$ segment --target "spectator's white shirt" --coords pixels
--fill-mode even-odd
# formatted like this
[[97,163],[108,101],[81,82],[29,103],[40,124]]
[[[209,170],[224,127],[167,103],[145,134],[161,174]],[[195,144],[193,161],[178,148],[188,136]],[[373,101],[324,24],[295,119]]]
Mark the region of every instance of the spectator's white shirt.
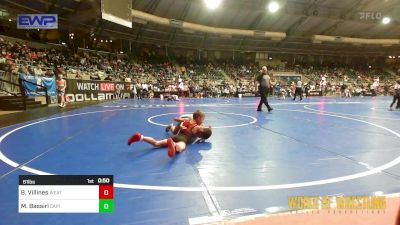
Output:
[[43,76],[44,74],[44,73],[41,69],[35,68],[34,69],[34,74],[37,76]]
[[296,87],[298,88],[302,88],[302,83],[299,79],[299,81],[297,81],[297,83]]
[[180,82],[178,87],[179,87],[180,90],[183,90],[184,86],[185,85],[181,82]]
[[142,84],[142,88],[147,91],[148,89],[148,85],[146,84]]
[[327,77],[323,76],[320,83],[321,86],[326,86],[326,78]]

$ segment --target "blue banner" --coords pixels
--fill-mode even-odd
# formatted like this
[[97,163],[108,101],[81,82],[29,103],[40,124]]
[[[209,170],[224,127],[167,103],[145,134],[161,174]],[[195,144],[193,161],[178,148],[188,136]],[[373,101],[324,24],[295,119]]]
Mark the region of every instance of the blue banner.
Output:
[[17,29],[58,29],[58,15],[56,14],[20,14],[18,15],[17,24]]
[[[47,88],[48,94],[50,96],[56,96],[57,92],[55,78],[41,77],[24,74],[20,74],[20,78],[23,79],[22,84],[24,87],[26,96],[45,96],[46,92],[45,93],[45,88],[41,87],[42,86],[43,86]],[[38,85],[42,85],[40,86],[36,86]],[[25,82],[28,81],[30,82]]]

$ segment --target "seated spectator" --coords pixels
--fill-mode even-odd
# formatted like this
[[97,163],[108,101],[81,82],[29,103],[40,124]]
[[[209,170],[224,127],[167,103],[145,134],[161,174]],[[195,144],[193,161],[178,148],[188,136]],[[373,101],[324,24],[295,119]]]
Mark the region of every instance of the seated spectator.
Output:
[[28,66],[28,73],[31,75],[35,75],[34,71],[32,67],[33,66]]
[[80,71],[78,71],[75,77],[75,79],[80,80],[84,79],[83,78]]
[[130,77],[128,76],[126,77],[125,77],[124,81],[128,83],[131,83],[132,81]]
[[106,81],[113,81],[113,77],[109,74],[109,76],[108,74],[106,78],[103,79]]
[[40,64],[37,64],[33,71],[34,75],[37,76],[43,76],[44,74],[41,68]]
[[98,73],[94,73],[90,75],[90,79],[93,80],[101,80],[100,75],[99,77]]
[[26,66],[21,66],[19,69],[20,78],[21,76],[25,76],[29,75],[29,72]]
[[53,72],[49,67],[46,71],[46,73],[44,75],[47,77],[54,77],[54,73]]

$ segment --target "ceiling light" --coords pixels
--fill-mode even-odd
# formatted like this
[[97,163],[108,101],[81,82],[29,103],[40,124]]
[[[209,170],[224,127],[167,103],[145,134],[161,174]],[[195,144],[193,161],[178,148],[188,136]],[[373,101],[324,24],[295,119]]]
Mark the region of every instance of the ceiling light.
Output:
[[278,11],[280,7],[278,3],[274,1],[272,3],[271,1],[268,5],[268,8],[269,12],[274,13]]
[[221,5],[222,0],[204,0],[204,2],[209,9],[213,10],[219,7],[220,3]]
[[386,24],[390,23],[391,19],[388,17],[384,17],[382,20],[383,25],[384,24]]

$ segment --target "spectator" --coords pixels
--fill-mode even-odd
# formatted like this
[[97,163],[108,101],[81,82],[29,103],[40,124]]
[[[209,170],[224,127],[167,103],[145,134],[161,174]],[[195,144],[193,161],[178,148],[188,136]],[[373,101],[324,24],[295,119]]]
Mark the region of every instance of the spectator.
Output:
[[113,77],[111,75],[107,75],[107,77],[103,79],[106,81],[113,81]]
[[47,77],[54,77],[54,73],[53,72],[51,69],[47,69],[45,75]]
[[37,64],[33,71],[34,75],[37,76],[43,76],[44,74],[44,73],[41,68],[40,64]]
[[101,80],[101,79],[98,73],[93,73],[90,75],[90,79],[93,80]]

